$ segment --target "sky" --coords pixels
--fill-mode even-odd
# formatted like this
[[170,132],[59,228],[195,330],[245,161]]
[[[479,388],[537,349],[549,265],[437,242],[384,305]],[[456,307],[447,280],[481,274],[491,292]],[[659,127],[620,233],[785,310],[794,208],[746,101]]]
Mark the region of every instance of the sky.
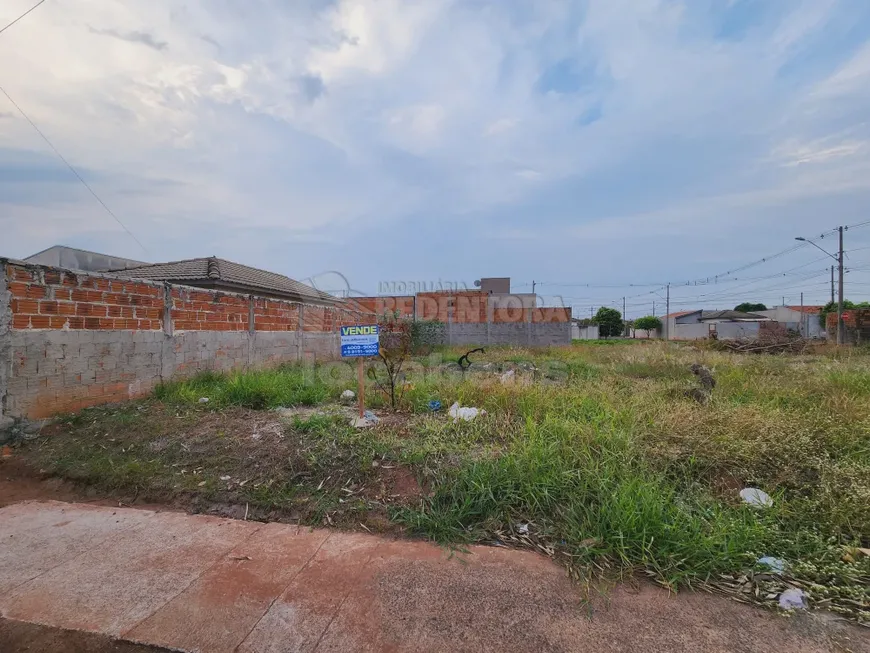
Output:
[[[547,304],[573,306],[578,316],[602,305],[626,306],[629,317],[663,311],[669,282],[672,309],[730,308],[744,300],[777,304],[820,303],[830,299],[830,258],[809,244],[770,258],[832,228],[870,221],[870,4],[864,0],[309,0],[150,0],[49,0],[0,35],[0,84],[133,235],[132,237],[97,201],[5,96],[0,92],[0,256],[22,258],[57,243],[152,262],[214,255],[311,281],[323,289],[373,294],[388,288],[448,284],[472,287],[480,277],[510,276],[516,291],[536,290]],[[870,224],[846,230],[846,298],[870,299]],[[2,0],[0,28],[27,10],[36,0]],[[830,234],[814,241],[829,252],[837,245]],[[768,261],[726,275],[764,257]]]

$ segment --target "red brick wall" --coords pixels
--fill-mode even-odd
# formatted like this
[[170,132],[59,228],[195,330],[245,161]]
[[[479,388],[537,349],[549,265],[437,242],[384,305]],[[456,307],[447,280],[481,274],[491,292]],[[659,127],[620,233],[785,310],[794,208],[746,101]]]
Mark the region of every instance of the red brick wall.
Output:
[[21,329],[158,330],[162,328],[163,290],[160,284],[93,277],[55,269],[8,264],[6,271],[11,299],[12,329]]
[[493,309],[492,323],[512,323],[527,322],[529,318],[529,309],[524,308],[521,304]]
[[387,313],[391,313],[398,312],[400,317],[413,318],[415,300],[414,296],[381,296],[377,297],[364,297],[352,298],[348,300],[348,305],[361,312],[382,316]]
[[250,301],[248,297],[211,291],[177,287],[171,289],[171,315],[174,330],[185,331],[203,330],[208,331],[243,331],[248,329]]
[[[6,266],[13,329],[156,330],[163,329],[165,285],[161,283],[118,279],[102,276],[75,273],[41,266],[26,266],[10,263]],[[173,331],[245,331],[250,329],[251,302],[253,301],[254,331],[297,331],[300,323],[300,304],[289,301],[250,297],[245,295],[170,285],[170,315]],[[304,309],[304,330],[308,332],[336,332],[341,325],[377,323],[377,316],[397,305],[406,316],[413,315],[413,297],[369,298],[379,302],[352,302],[335,308],[306,305]]]
[[[258,331],[294,331],[298,329],[299,323],[299,305],[284,301],[260,298],[254,298],[254,328]],[[247,325],[247,316],[244,321]]]
[[[846,342],[857,343],[864,343],[870,341],[870,309],[847,309],[843,311],[844,330]],[[829,339],[836,339],[838,317],[836,311],[832,311],[827,314],[826,319],[826,330]]]
[[487,309],[488,295],[479,291],[457,291],[449,292],[417,293],[417,310],[419,319],[426,320],[436,320],[446,323],[449,315],[451,321],[455,323],[485,323],[487,319]]
[[364,324],[377,324],[379,315],[378,313],[358,310],[362,307],[353,303],[351,303],[343,307],[336,308],[335,325],[336,331],[342,326]]

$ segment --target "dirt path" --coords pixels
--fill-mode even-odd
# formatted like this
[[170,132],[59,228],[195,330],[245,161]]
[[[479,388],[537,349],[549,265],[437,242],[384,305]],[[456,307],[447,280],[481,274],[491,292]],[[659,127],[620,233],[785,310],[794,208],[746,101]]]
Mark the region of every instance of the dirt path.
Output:
[[57,478],[42,477],[38,472],[21,460],[18,456],[12,455],[0,461],[0,507],[28,500],[91,501],[93,497],[88,497],[85,492],[77,488],[73,484]]
[[652,586],[621,587],[586,604],[559,566],[533,553],[477,546],[454,555],[428,544],[364,535],[165,512],[49,502],[16,503],[0,510],[0,615],[9,620],[94,633],[130,641],[186,651],[487,651],[524,650],[557,651],[705,651],[870,652],[868,632],[814,615],[799,615],[789,619],[709,595],[682,593],[676,597]]
[[164,649],[114,640],[109,637],[97,634],[63,630],[39,625],[12,621],[0,618],[0,651],[11,653],[168,653],[168,649]]

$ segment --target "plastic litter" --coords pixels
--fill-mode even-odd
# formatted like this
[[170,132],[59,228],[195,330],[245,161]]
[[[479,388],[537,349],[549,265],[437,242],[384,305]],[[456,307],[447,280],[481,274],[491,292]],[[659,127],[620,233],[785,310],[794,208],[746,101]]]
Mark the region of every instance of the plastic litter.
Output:
[[371,411],[366,410],[362,417],[356,416],[351,420],[351,425],[356,428],[367,428],[375,425],[381,420]]
[[745,488],[738,493],[745,503],[757,507],[763,507],[767,508],[773,506],[773,499],[766,493],[764,491],[757,488]]
[[442,405],[441,401],[437,400],[429,400],[428,404],[429,411],[436,412],[441,411]]
[[516,528],[518,533],[522,535],[525,535],[529,533],[529,524],[527,523],[519,523],[521,524],[517,524]]
[[210,402],[208,397],[201,397],[198,401],[198,403],[203,404]]
[[786,564],[784,560],[769,556],[765,556],[757,559],[757,564],[765,566],[772,571],[779,574],[783,573],[785,570]]
[[781,593],[779,597],[779,607],[785,610],[804,609],[806,608],[805,595],[802,590],[795,588],[790,588]]
[[340,396],[340,399],[343,401],[349,402],[355,399],[356,395],[354,391],[348,389],[343,391]]
[[509,370],[500,376],[500,381],[503,383],[508,383],[514,380],[515,373],[514,370]]
[[450,417],[452,417],[455,423],[461,420],[466,421],[470,421],[481,415],[485,415],[486,411],[473,407],[463,407],[456,401],[450,408],[448,413]]
[[227,475],[223,475],[225,476],[220,476],[220,480],[223,481],[227,481],[231,480],[231,476]]
[[371,410],[366,410],[364,413],[364,418],[374,424],[379,423],[379,419]]

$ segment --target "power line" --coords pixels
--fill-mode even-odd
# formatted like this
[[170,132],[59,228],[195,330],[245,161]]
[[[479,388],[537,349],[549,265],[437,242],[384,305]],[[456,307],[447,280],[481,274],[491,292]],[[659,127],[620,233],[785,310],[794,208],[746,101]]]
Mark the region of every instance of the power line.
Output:
[[42,4],[46,1],[44,0],[40,0],[39,2],[24,13],[1,29],[0,30],[0,35],[10,27],[19,21]]
[[133,239],[147,255],[148,251],[139,240],[106,204],[59,151],[48,138],[11,97],[1,85],[0,90],[48,145],[54,152],[106,211]]

